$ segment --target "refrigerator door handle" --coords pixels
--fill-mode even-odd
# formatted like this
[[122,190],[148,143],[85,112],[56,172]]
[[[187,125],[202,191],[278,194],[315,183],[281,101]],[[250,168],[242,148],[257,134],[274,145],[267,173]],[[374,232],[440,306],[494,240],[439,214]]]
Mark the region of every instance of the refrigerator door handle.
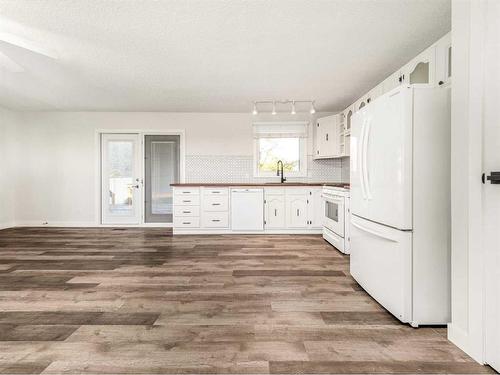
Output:
[[385,239],[392,242],[398,242],[398,241],[392,238],[388,237],[383,234],[371,229],[365,227],[352,221],[351,220],[351,224],[355,227],[363,231],[371,234],[380,238]]
[[366,197],[369,201],[372,199],[370,186],[369,182],[368,167],[368,146],[369,138],[371,123],[370,119],[366,119],[365,133],[363,139],[363,146],[362,144],[363,152],[363,157],[362,161],[363,165],[363,179]]
[[367,197],[365,189],[364,176],[363,168],[364,166],[363,162],[364,156],[364,138],[366,122],[366,119],[363,119],[360,135],[359,159],[360,168],[359,169],[359,173],[361,190],[363,198],[364,199],[368,198]]

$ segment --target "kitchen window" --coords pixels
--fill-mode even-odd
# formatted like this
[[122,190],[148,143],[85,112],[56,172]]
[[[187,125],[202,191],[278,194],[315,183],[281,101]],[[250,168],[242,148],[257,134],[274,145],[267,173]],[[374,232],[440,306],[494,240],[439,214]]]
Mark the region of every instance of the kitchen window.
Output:
[[307,177],[307,137],[308,123],[302,122],[298,123],[295,122],[291,123],[254,123],[253,127],[254,139],[254,177],[276,177],[277,164],[278,160],[282,161],[285,176],[294,177]]

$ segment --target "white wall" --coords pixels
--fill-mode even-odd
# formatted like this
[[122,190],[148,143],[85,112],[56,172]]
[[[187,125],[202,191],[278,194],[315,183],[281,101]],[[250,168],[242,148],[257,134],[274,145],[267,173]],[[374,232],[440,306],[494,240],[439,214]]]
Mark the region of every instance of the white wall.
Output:
[[[19,176],[16,192],[17,211],[16,222],[20,225],[39,225],[46,222],[52,225],[91,225],[99,222],[96,206],[96,181],[98,174],[98,144],[96,135],[98,130],[106,129],[141,130],[164,130],[181,129],[185,131],[186,155],[206,155],[249,156],[253,154],[252,130],[251,125],[253,121],[273,120],[278,121],[289,120],[290,116],[253,116],[248,113],[165,113],[103,112],[24,112],[19,114],[21,147],[19,154],[19,160],[16,164],[19,168]],[[312,154],[312,136],[309,140],[309,153]],[[308,116],[299,116],[300,119],[315,120]]]
[[481,239],[481,211],[482,189],[480,179],[482,171],[481,149],[482,137],[482,85],[483,75],[482,60],[483,22],[484,10],[479,1],[454,0],[452,4],[452,69],[453,75],[452,98],[452,165],[451,176],[452,194],[451,198],[452,210],[452,319],[448,333],[449,339],[479,362],[484,362],[483,353],[483,254]]
[[16,113],[9,111],[0,107],[0,198],[0,229],[13,226],[15,221],[15,211],[14,196],[16,176],[14,165],[16,155],[15,148],[16,137],[15,137],[17,122],[17,117]]

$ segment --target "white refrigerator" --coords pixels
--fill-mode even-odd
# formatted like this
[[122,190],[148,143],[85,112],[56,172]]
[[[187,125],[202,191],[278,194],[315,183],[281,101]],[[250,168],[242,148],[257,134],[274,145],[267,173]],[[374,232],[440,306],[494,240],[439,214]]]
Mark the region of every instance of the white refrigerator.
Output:
[[450,319],[450,88],[417,88],[403,85],[378,98],[355,114],[352,119],[350,173],[351,193],[351,245],[350,268],[351,274],[366,291],[398,319],[413,326],[433,324],[447,324]]

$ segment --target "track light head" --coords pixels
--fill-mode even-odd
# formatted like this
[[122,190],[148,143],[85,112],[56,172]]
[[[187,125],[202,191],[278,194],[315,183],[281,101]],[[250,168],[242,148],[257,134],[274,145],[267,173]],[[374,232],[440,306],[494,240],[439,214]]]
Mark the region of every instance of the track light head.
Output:
[[255,115],[257,115],[258,114],[256,102],[254,102],[252,114]]
[[311,113],[309,114],[313,114],[317,112],[316,111],[314,104],[314,101],[311,102],[311,107],[309,112]]
[[274,100],[273,102],[272,113],[270,114],[275,115],[277,114],[276,109],[276,105]]
[[292,101],[292,107],[291,114],[294,115],[296,114],[295,101]]

